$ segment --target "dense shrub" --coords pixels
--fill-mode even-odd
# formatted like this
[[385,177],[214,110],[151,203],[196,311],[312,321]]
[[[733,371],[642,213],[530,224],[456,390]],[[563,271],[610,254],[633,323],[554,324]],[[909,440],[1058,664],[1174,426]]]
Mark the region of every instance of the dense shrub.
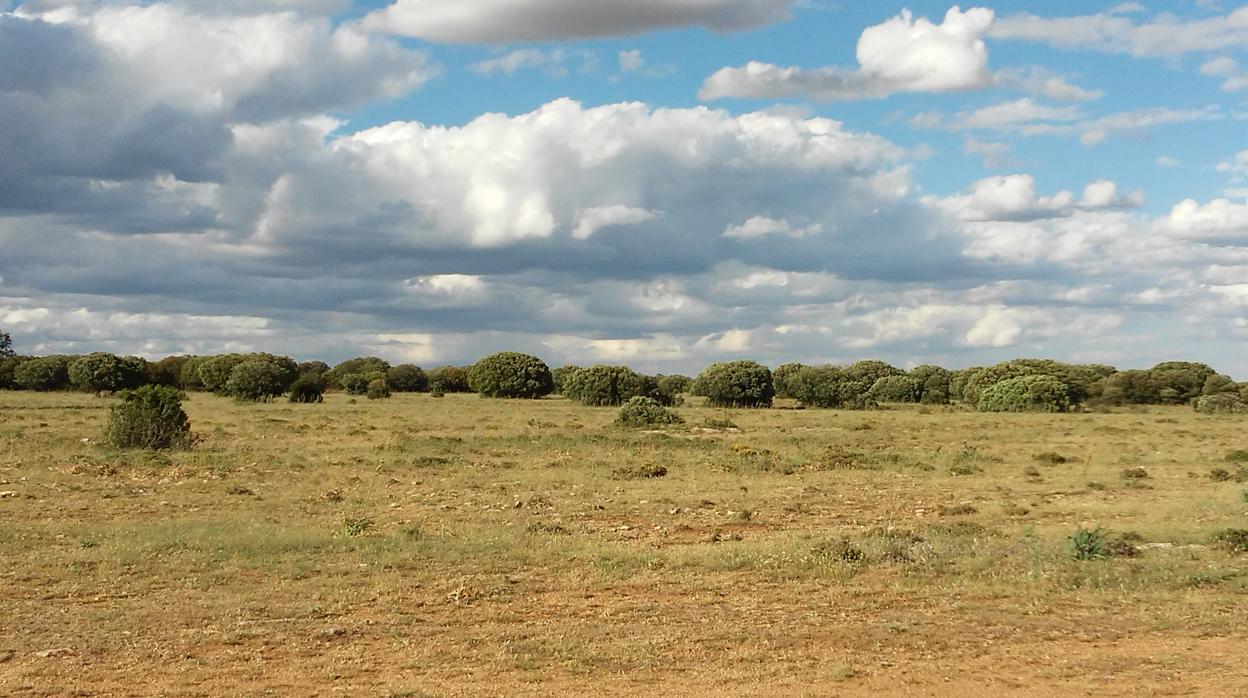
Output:
[[67,371],[71,386],[76,389],[91,392],[111,392],[119,390],[136,388],[145,383],[147,376],[147,366],[145,361],[136,357],[119,357],[109,353],[97,352],[77,359],[68,365]]
[[986,412],[1066,412],[1070,406],[1068,395],[1069,386],[1058,379],[1047,375],[1032,374],[1004,380],[993,384],[983,391],[977,404],[978,410]]
[[310,373],[302,376],[291,385],[289,391],[289,402],[300,404],[318,404],[323,402],[324,382],[318,374]]
[[687,376],[678,374],[671,375],[660,375],[655,377],[659,392],[662,397],[661,401],[667,404],[677,404],[683,394],[688,392],[692,386],[693,379]]
[[376,379],[362,374],[347,374],[338,377],[338,383],[347,394],[359,396],[367,394],[369,384]]
[[984,369],[981,367],[972,367],[969,368],[952,371],[950,375],[949,394],[951,401],[968,401],[965,394],[966,387],[978,372]]
[[17,365],[14,371],[14,379],[18,386],[26,390],[45,391],[63,390],[69,387],[68,367],[76,357],[59,355],[30,359]]
[[468,380],[469,370],[465,368],[452,366],[442,366],[428,372],[431,391],[446,393],[465,393],[472,391]]
[[330,367],[324,361],[310,361],[302,362],[297,365],[298,372],[300,377],[309,376],[314,376],[320,378],[330,371]]
[[183,390],[192,391],[204,390],[203,382],[199,375],[199,368],[213,357],[203,356],[190,356],[183,364],[179,376],[179,383]]
[[1217,375],[1216,371],[1205,364],[1186,362],[1165,362],[1146,370],[1122,371],[1107,377],[1103,382],[1099,402],[1106,404],[1184,404],[1200,396],[1211,379]]
[[162,385],[172,387],[180,387],[182,370],[191,357],[187,356],[170,356],[155,362],[146,363],[146,380],[147,384]]
[[385,382],[394,392],[422,392],[428,389],[429,380],[425,371],[417,365],[405,364],[392,367],[386,374]]
[[922,393],[922,386],[914,377],[906,375],[892,375],[882,377],[875,382],[865,396],[870,400],[877,402],[906,403],[918,403]]
[[224,393],[225,387],[235,367],[247,360],[246,356],[239,354],[225,354],[209,357],[199,365],[196,374],[203,389],[215,393]]
[[12,347],[12,342],[11,335],[6,332],[0,332],[0,359],[15,357],[15,353]]
[[823,408],[864,409],[874,406],[874,402],[868,394],[871,386],[865,384],[861,381],[851,379],[844,369],[829,365],[804,367],[789,379],[790,387],[796,399],[806,407]]
[[774,387],[771,372],[767,367],[752,361],[733,361],[713,364],[703,371],[694,382],[693,391],[697,394],[707,397],[710,405],[720,407],[770,407],[774,397]]
[[1239,386],[1233,379],[1226,375],[1222,374],[1215,374],[1210,376],[1206,379],[1201,392],[1203,396],[1215,395],[1221,393],[1239,393]]
[[649,397],[660,402],[666,401],[660,391],[656,380],[651,377],[639,374],[624,366],[604,366],[600,365],[578,370],[566,378],[563,394],[570,399],[576,400],[587,406],[616,406],[624,403],[633,397],[640,396]]
[[920,390],[919,402],[930,405],[939,405],[948,404],[952,397],[951,382],[953,373],[941,367],[932,365],[921,365],[912,370],[908,375],[918,383]]
[[126,391],[120,394],[121,402],[112,408],[105,433],[105,442],[119,448],[163,449],[190,446],[190,435],[189,420],[181,405],[181,396],[177,389],[166,386],[147,385],[132,391]]
[[0,390],[14,390],[21,387],[17,382],[15,374],[18,366],[27,361],[32,360],[28,357],[24,357],[11,356],[7,357],[0,357]]
[[473,390],[486,397],[501,398],[536,399],[550,394],[554,390],[553,379],[548,366],[537,357],[517,352],[501,352],[484,358],[471,368],[469,375],[469,383]]
[[283,394],[287,389],[286,374],[282,366],[268,358],[252,358],[237,364],[232,370],[230,377],[222,389],[222,393],[241,401],[269,401]]
[[890,376],[903,376],[906,372],[882,361],[868,360],[857,362],[845,368],[844,373],[849,380],[867,385],[868,389],[876,383],[879,379]]
[[658,426],[683,423],[683,418],[657,401],[651,398],[638,396],[630,399],[621,407],[616,422],[624,426],[637,427]]
[[776,397],[787,399],[792,399],[796,398],[795,392],[791,382],[793,377],[806,366],[799,363],[786,363],[773,370],[773,383]]
[[390,388],[384,379],[375,379],[369,382],[366,391],[366,397],[371,400],[391,398],[391,392]]
[[1205,414],[1243,414],[1248,413],[1248,404],[1236,392],[1223,392],[1215,394],[1203,396],[1194,401],[1194,408],[1199,412]]
[[582,367],[574,365],[565,365],[551,371],[555,394],[567,396],[565,392],[568,378],[577,371],[581,370]]
[[390,364],[384,360],[377,357],[356,357],[342,362],[323,375],[328,387],[346,388],[342,381],[343,377],[349,375],[357,375],[372,376],[371,380],[384,377],[390,368]]

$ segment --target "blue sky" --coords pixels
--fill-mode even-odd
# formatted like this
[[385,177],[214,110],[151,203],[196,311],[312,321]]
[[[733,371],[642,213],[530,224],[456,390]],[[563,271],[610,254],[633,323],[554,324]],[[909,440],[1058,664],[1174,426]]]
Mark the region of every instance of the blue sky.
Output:
[[256,349],[333,360],[367,352],[422,363],[466,362],[498,348],[533,351],[553,364],[619,362],[651,370],[694,371],[713,359],[838,362],[864,358],[961,366],[1035,355],[1136,367],[1171,358],[1203,360],[1248,377],[1248,33],[1248,5],[1224,2],[888,4],[798,0],[397,0],[183,0],[175,2],[35,0],[0,4],[0,150],[10,155],[0,167],[0,325],[28,352],[106,350],[147,355]]

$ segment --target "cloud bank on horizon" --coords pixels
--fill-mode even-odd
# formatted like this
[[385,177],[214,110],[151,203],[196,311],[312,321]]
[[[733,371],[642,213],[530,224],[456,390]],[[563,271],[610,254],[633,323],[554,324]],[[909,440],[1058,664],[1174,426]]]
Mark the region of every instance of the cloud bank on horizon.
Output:
[[1135,367],[1170,358],[1194,359],[1248,377],[1248,101],[1248,7],[1109,5],[1080,16],[1037,15],[1018,2],[967,8],[923,2],[892,8],[843,8],[802,0],[560,0],[164,2],[37,0],[0,6],[0,325],[28,353],[104,350],[147,355],[260,349],[329,360],[366,353],[425,363],[464,362],[496,349],[528,350],[559,363],[621,362],[652,370],[691,371],[720,358],[821,362],[866,358],[963,366],[1030,354]]

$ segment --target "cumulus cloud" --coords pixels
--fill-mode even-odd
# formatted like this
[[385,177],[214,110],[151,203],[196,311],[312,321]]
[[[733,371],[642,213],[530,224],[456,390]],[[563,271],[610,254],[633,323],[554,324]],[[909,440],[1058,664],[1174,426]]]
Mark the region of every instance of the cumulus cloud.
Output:
[[993,77],[988,67],[988,50],[982,38],[993,23],[994,13],[987,8],[973,8],[965,11],[953,6],[939,25],[925,18],[915,18],[908,10],[884,23],[865,29],[857,44],[858,67],[854,69],[835,67],[805,69],[752,61],[743,67],[721,69],[706,80],[699,92],[704,101],[732,97],[760,99],[801,96],[823,101],[875,98],[903,92],[949,92],[983,88],[992,83]]
[[521,41],[541,41],[625,35],[666,28],[701,26],[720,33],[747,30],[790,18],[794,0],[631,0],[624,2],[612,0],[405,0],[396,0],[392,5],[369,14],[363,21],[365,29],[448,43],[476,43],[497,44]]
[[1071,216],[1075,212],[1140,207],[1143,203],[1142,191],[1120,196],[1116,183],[1108,180],[1097,180],[1087,185],[1080,199],[1069,191],[1061,191],[1051,196],[1038,196],[1034,177],[1026,174],[986,178],[974,183],[968,193],[941,198],[928,196],[923,199],[925,203],[948,212],[963,221],[1022,221]]
[[990,36],[996,39],[1038,42],[1059,48],[1092,50],[1107,53],[1125,54],[1138,57],[1176,57],[1191,53],[1241,49],[1248,41],[1248,8],[1241,7],[1226,14],[1198,20],[1182,20],[1170,14],[1162,14],[1144,22],[1125,16],[1120,6],[1119,11],[1077,16],[1044,18],[1028,13],[1022,13],[1000,18],[991,29]]

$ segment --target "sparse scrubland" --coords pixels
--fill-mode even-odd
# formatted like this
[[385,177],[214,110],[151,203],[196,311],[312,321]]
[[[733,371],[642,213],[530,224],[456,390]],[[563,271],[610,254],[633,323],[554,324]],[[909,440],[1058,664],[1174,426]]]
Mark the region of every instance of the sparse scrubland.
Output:
[[[1208,398],[1238,404],[1241,386],[1198,364],[1170,364],[1139,373],[1026,360],[970,372],[924,367],[907,372],[874,361],[841,368],[722,364],[697,379],[642,376],[622,367],[552,372],[536,358],[508,354],[475,369],[397,367],[368,358],[333,367],[251,356],[160,362],[181,387],[133,387],[135,362],[61,357],[20,373],[33,389],[0,391],[0,540],[5,560],[0,605],[0,695],[491,695],[612,694],[756,695],[1139,694],[1233,695],[1245,685],[1243,596],[1248,590],[1248,423],[1233,410],[1193,410]],[[114,373],[128,382],[114,398],[86,389],[112,384]],[[462,394],[468,382],[511,400]],[[33,390],[61,378],[84,388]],[[575,395],[538,399],[559,388]]]

